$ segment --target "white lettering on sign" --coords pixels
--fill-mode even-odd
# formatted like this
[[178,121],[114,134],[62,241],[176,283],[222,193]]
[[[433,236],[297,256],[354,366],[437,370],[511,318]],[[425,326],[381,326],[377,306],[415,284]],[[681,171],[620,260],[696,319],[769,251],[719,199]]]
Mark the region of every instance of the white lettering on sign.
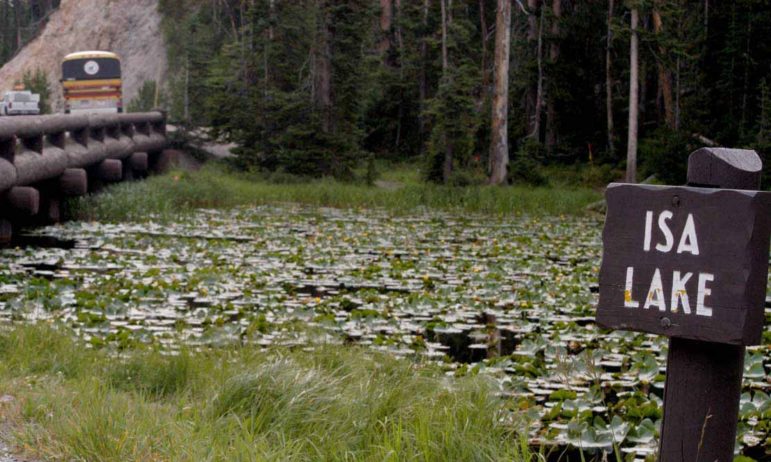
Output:
[[648,309],[652,306],[656,306],[661,311],[666,311],[666,305],[664,297],[663,285],[661,278],[660,270],[656,268],[652,278],[649,291],[643,308]]
[[712,308],[708,307],[704,305],[705,297],[711,295],[711,289],[707,288],[706,283],[714,281],[714,275],[707,273],[699,273],[698,290],[696,314],[699,315],[710,317],[712,316]]
[[671,297],[671,312],[677,312],[681,301],[682,303],[683,307],[683,311],[686,315],[691,313],[688,295],[686,289],[686,284],[692,276],[692,273],[688,273],[683,277],[681,277],[681,271],[673,271],[673,279]]
[[632,299],[632,287],[634,268],[632,267],[628,267],[627,272],[625,290],[624,296],[625,302],[625,307],[630,308],[635,308],[639,307],[639,302]]
[[[674,313],[678,312],[681,304],[682,304],[684,314],[691,314],[690,302],[687,291],[688,284],[693,274],[689,272],[684,275],[678,270],[672,271],[672,290],[669,308],[664,295],[663,281],[660,269],[656,268],[651,278],[643,309],[649,309],[654,306],[660,311],[664,312],[668,310]],[[696,315],[708,317],[712,317],[712,308],[705,305],[705,298],[711,295],[711,288],[706,285],[714,281],[714,275],[709,273],[699,273],[697,288],[697,294]],[[639,308],[639,302],[634,299],[634,267],[627,267],[624,297],[624,307],[629,308]]]
[[666,253],[672,250],[673,244],[673,236],[671,231],[666,222],[668,220],[672,218],[673,214],[668,210],[663,212],[659,215],[658,224],[660,230],[663,234],[665,239],[665,244],[656,244],[656,250],[657,250],[663,253]]
[[644,244],[643,248],[646,252],[650,251],[651,238],[653,213],[652,211],[647,211],[646,214],[645,235],[644,240]]
[[696,234],[695,226],[692,214],[689,214],[687,218],[685,227],[682,234],[677,250],[678,254],[685,252],[689,252],[693,255],[699,255],[699,251],[698,240]]
[[[663,312],[669,311],[673,313],[679,312],[681,305],[684,314],[689,316],[692,312],[687,289],[695,273],[673,270],[671,278],[671,291],[668,307],[660,268],[655,268],[648,287],[642,308],[647,309],[654,307]],[[657,216],[658,235],[654,237],[653,224],[655,215],[653,211],[646,211],[643,244],[643,250],[649,253],[656,237],[655,249],[659,252],[670,253],[675,247],[675,237],[669,223],[674,216],[673,211],[663,210]],[[700,253],[694,217],[690,212],[686,219],[684,227],[680,232],[677,246],[675,250],[677,254],[688,253],[697,257]],[[698,273],[696,288],[696,316],[712,317],[712,308],[705,304],[706,298],[710,296],[712,292],[708,284],[714,282],[714,275],[709,273]],[[630,266],[626,270],[626,275],[624,295],[624,308],[640,308],[640,302],[634,298],[634,267]]]
[[[680,235],[679,243],[676,250],[677,253],[690,253],[693,255],[699,255],[699,249],[698,240],[693,215],[689,213],[683,230]],[[674,235],[667,221],[673,217],[673,212],[666,210],[659,214],[657,222],[660,233],[663,235],[664,241],[656,244],[655,249],[660,252],[667,253],[673,249],[674,245]],[[647,211],[646,214],[644,239],[643,244],[643,250],[647,252],[650,251],[653,235],[652,237],[653,211]]]

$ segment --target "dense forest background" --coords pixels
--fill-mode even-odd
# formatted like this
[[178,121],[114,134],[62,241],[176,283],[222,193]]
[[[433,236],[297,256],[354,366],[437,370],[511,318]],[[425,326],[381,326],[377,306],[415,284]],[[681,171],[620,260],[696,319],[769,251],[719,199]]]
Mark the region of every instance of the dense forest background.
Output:
[[45,25],[48,17],[60,4],[60,0],[0,0],[0,64],[4,63],[11,59],[19,49],[31,39],[35,37]]
[[[771,152],[771,6],[767,0],[363,0],[159,0],[169,52],[170,77],[162,92],[172,120],[185,125],[211,127],[216,135],[238,143],[240,167],[292,174],[352,178],[357,167],[373,159],[420,161],[426,180],[454,184],[483,183],[494,177],[502,149],[508,156],[507,181],[543,183],[542,168],[587,167],[600,182],[622,177],[630,150],[638,156],[637,181],[652,175],[665,183],[684,183],[687,155],[695,148],[707,145],[754,148],[762,154]],[[6,60],[40,24],[58,1],[0,1],[0,62]],[[156,95],[153,82],[147,82],[146,96]],[[505,79],[507,99],[500,100]],[[151,103],[131,102],[138,109]]]

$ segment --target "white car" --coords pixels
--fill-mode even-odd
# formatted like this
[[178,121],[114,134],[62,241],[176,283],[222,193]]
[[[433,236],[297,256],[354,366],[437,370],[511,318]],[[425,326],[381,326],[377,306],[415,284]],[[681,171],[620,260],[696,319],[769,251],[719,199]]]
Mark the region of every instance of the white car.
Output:
[[4,97],[0,103],[0,114],[5,116],[14,115],[36,115],[40,114],[40,110],[39,106],[40,96],[29,91],[10,91],[5,93]]

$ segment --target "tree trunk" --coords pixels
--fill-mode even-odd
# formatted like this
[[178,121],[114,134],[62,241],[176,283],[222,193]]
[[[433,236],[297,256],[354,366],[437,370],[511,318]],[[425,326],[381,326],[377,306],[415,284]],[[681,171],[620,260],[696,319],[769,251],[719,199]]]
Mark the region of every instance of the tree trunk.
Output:
[[388,60],[388,51],[391,47],[391,37],[393,18],[393,0],[380,0],[380,20],[379,22],[380,26],[381,38],[378,45],[378,51],[383,56],[384,62]]
[[334,130],[332,116],[332,110],[331,49],[330,43],[331,39],[330,21],[328,17],[326,2],[325,0],[317,0],[317,5],[319,17],[317,27],[317,37],[314,49],[314,60],[313,78],[314,84],[313,99],[316,107],[321,113],[321,128],[324,133],[329,133]]
[[553,21],[551,25],[551,33],[550,56],[550,60],[555,63],[558,59],[560,51],[560,44],[558,39],[560,32],[560,25],[559,21],[561,17],[562,9],[562,0],[552,0],[552,5]]
[[675,129],[675,115],[672,91],[672,82],[670,73],[666,67],[664,59],[667,55],[667,50],[662,44],[663,21],[659,10],[660,0],[655,2],[656,7],[653,10],[652,15],[653,19],[654,31],[659,41],[659,59],[657,60],[658,80],[659,89],[663,98],[665,122],[668,128]]
[[703,22],[704,32],[704,37],[705,43],[708,38],[709,12],[709,0],[705,0],[704,3],[704,18]]
[[508,110],[509,59],[510,51],[511,5],[512,0],[497,0],[494,77],[494,90],[492,108],[492,125],[490,158],[491,162],[491,169],[490,184],[502,184],[506,179],[509,159],[507,130]]
[[[395,6],[396,26],[394,32],[394,36],[398,49],[396,64],[399,66],[399,81],[404,82],[404,67],[403,63],[404,55],[404,45],[401,24],[401,0],[395,0]],[[401,142],[402,122],[404,115],[404,94],[403,87],[400,85],[399,96],[399,106],[397,122],[397,126],[394,146],[395,152],[399,152],[399,147]]]
[[539,142],[540,142],[540,136],[542,111],[544,96],[544,83],[543,60],[543,36],[544,14],[544,10],[542,7],[539,21],[537,49],[537,64],[538,72],[534,112],[533,129],[529,136]]
[[16,32],[16,48],[15,52],[17,52],[21,49],[22,45],[21,19],[21,5],[15,1],[13,5],[15,22]]
[[190,120],[189,107],[190,107],[189,100],[189,91],[190,73],[189,71],[190,67],[190,63],[189,56],[185,56],[185,79],[183,109],[183,113],[185,122],[189,124]]
[[274,30],[273,25],[275,21],[275,0],[269,0],[269,8],[268,13],[269,25],[266,31],[266,38],[263,53],[263,65],[264,69],[263,82],[264,87],[263,90],[263,97],[267,99],[270,79],[270,61],[269,57],[271,44],[274,39]]
[[612,38],[612,22],[614,6],[614,0],[608,0],[607,30],[606,47],[605,75],[606,81],[606,109],[607,131],[607,147],[609,156],[612,158],[615,152],[614,133],[613,106],[613,86],[611,60]]
[[634,7],[631,11],[631,29],[630,52],[630,85],[629,108],[628,138],[627,155],[626,181],[629,183],[636,183],[637,143],[638,105],[638,37],[637,33],[638,21],[638,10]]
[[488,33],[485,15],[485,0],[479,0],[480,27],[481,31],[482,45],[481,68],[482,72],[482,99],[484,100],[487,94],[489,82],[489,75],[487,69],[487,59],[488,49],[487,45]]
[[419,96],[420,102],[419,127],[421,139],[421,150],[423,145],[422,141],[425,134],[425,119],[423,113],[425,109],[425,103],[427,99],[427,71],[426,67],[428,63],[427,60],[427,42],[429,38],[429,35],[427,31],[428,23],[428,16],[430,4],[430,0],[423,0],[422,22],[423,28],[420,46],[420,60],[421,64],[419,82]]
[[679,130],[680,126],[680,122],[681,108],[680,104],[681,88],[681,59],[679,55],[676,59],[675,89],[675,110],[674,126],[675,130]]
[[537,39],[538,30],[537,13],[538,5],[540,0],[527,0],[528,10],[528,31],[527,38],[529,42],[535,42]]
[[449,0],[440,0],[441,12],[441,42],[442,62],[442,66],[443,74],[447,72],[448,66],[448,60],[447,37],[447,31],[448,15],[446,2]]
[[[537,49],[538,31],[538,21],[537,14],[539,0],[527,0],[528,19],[527,38],[529,50]],[[528,85],[526,96],[526,112],[528,124],[527,129],[528,137],[535,131],[535,123],[536,101],[538,90],[537,85]]]
[[[557,136],[556,123],[557,115],[553,93],[546,100],[546,136],[545,141],[547,154],[553,154],[557,143]],[[558,60],[560,52],[559,36],[560,32],[561,4],[561,0],[552,0],[552,8],[553,16],[551,28],[550,61],[553,69]],[[555,83],[555,79],[551,78],[549,82]]]
[[[442,72],[443,78],[447,78],[449,66],[448,60],[447,33],[448,23],[450,20],[450,12],[448,11],[451,6],[451,0],[440,0],[442,25]],[[453,147],[452,142],[448,137],[446,127],[442,134],[445,150],[443,165],[443,181],[445,184],[449,182],[453,168]]]
[[747,122],[748,93],[749,89],[749,75],[751,51],[752,16],[749,16],[747,20],[746,31],[746,47],[744,55],[744,72],[742,96],[742,101],[740,123],[739,130],[743,136]]

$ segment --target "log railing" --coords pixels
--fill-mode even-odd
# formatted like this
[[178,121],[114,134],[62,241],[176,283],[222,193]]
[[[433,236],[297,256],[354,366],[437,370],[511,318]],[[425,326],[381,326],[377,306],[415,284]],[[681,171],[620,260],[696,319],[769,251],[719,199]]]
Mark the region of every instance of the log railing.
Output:
[[157,161],[166,145],[166,117],[162,112],[124,114],[54,115],[11,117],[0,117],[0,242],[10,239],[12,226],[18,223],[41,222],[56,222],[61,219],[61,198],[83,195],[99,189],[105,184],[145,176]]

